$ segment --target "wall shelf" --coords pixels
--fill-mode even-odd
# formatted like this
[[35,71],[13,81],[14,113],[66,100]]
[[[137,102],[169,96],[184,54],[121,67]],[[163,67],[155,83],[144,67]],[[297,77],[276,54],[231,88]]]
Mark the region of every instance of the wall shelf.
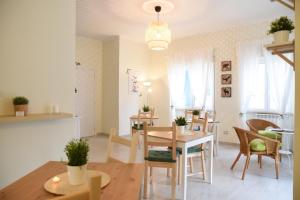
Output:
[[14,123],[23,122],[40,121],[57,120],[57,119],[72,118],[73,116],[73,114],[69,113],[48,114],[49,113],[40,113],[38,114],[30,114],[26,116],[22,117],[18,117],[11,115],[0,116],[0,124]]
[[294,61],[291,60],[283,54],[290,53],[294,53],[295,46],[294,41],[292,41],[290,42],[279,44],[273,44],[265,45],[266,49],[270,51],[273,55],[276,55],[280,57],[285,61],[292,66],[295,71],[295,68]]

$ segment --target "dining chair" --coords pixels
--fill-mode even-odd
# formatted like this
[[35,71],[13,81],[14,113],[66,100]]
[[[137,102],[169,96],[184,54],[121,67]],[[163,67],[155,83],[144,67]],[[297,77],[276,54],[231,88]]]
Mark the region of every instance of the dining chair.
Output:
[[130,155],[128,161],[128,163],[134,163],[136,159],[137,144],[138,136],[137,134],[133,134],[131,140],[126,138],[122,137],[116,135],[116,129],[114,128],[112,128],[110,132],[110,134],[108,142],[107,157],[107,162],[124,162],[112,157],[112,153],[114,144],[117,144],[125,146],[130,148]]
[[60,196],[56,198],[52,198],[52,200],[101,200],[101,175],[96,175],[98,176],[93,176],[89,178],[89,185],[88,189],[78,192],[67,195]]
[[[189,167],[190,171],[189,177],[191,175],[199,174],[199,173],[203,175],[203,178],[205,181],[206,177],[205,161],[204,144],[201,144],[201,145],[188,148],[188,152],[187,157],[189,163],[190,169]],[[190,130],[193,131],[201,131],[205,132],[207,131],[208,123],[208,113],[206,112],[204,116],[204,118],[198,119],[193,118],[191,123]],[[181,180],[182,156],[182,150],[181,148],[177,148],[177,151],[179,151],[179,155],[178,174],[178,184],[180,184]],[[193,160],[194,157],[200,157],[201,167],[202,170],[198,173],[194,173]]]
[[[150,168],[150,184],[153,180],[152,168],[156,167],[163,168],[172,169],[171,185],[172,195],[172,199],[175,199],[176,193],[176,175],[177,166],[176,136],[176,129],[174,121],[171,127],[150,127],[145,121],[144,126],[144,156],[145,162],[144,185],[144,198],[147,198],[148,188],[148,168]],[[160,132],[166,134],[171,134],[171,141],[153,141],[147,134],[151,131],[155,131]],[[166,147],[166,149],[153,149],[156,147]],[[169,150],[168,147],[173,147]]]
[[262,167],[262,156],[266,156],[274,159],[275,161],[275,165],[276,177],[278,180],[279,174],[279,150],[280,142],[276,140],[256,134],[256,133],[239,128],[235,127],[234,126],[235,132],[236,132],[240,142],[240,149],[239,153],[237,157],[234,161],[231,167],[232,171],[234,167],[240,158],[242,154],[246,157],[246,161],[243,172],[242,176],[242,180],[244,180],[245,174],[249,166],[251,155],[258,155],[258,159],[260,166],[261,169]]

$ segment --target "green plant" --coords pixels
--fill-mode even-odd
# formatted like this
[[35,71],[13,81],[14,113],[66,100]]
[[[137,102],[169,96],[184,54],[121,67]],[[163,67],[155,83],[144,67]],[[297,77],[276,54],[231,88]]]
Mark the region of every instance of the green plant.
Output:
[[179,126],[183,126],[187,125],[187,121],[186,121],[185,117],[180,116],[176,118],[175,121],[176,125]]
[[144,105],[142,109],[143,109],[143,112],[149,112],[150,111],[150,107],[145,105]]
[[89,147],[86,141],[87,140],[79,139],[72,139],[66,146],[64,150],[68,159],[68,165],[71,166],[81,166],[86,164],[88,160],[88,157]]
[[292,30],[294,30],[295,26],[294,28],[293,21],[286,16],[283,16],[279,18],[272,22],[270,26],[270,30],[267,32],[270,34],[274,33],[278,31],[287,30],[287,31],[292,32]]
[[200,114],[199,110],[193,110],[192,114],[195,115],[199,115]]
[[13,99],[13,104],[16,105],[26,105],[30,102],[29,101],[26,97],[20,96],[18,96]]

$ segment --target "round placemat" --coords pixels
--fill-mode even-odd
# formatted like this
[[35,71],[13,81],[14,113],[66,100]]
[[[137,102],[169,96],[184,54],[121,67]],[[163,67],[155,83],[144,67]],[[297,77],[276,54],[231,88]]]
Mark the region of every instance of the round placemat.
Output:
[[[45,182],[44,187],[45,190],[51,193],[61,195],[71,194],[75,192],[78,192],[82,190],[86,190],[88,187],[88,181],[86,181],[86,183],[79,185],[70,185],[68,180],[68,176],[67,172],[65,173],[64,173],[57,175],[56,176],[60,178],[60,181],[56,183],[55,183],[52,181],[53,177],[49,179],[49,180]],[[88,170],[88,176],[102,175],[101,176],[101,188],[102,188],[108,185],[111,179],[109,175],[106,173],[100,171],[92,170]]]

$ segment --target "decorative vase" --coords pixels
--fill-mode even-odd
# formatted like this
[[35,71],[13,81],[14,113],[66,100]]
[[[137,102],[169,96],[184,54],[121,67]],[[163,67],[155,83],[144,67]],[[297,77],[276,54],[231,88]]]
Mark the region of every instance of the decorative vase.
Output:
[[70,185],[80,185],[86,182],[87,178],[87,164],[80,166],[67,166],[68,174],[68,178]]
[[283,31],[278,31],[274,33],[273,34],[274,42],[272,43],[276,44],[285,43],[289,41],[289,31],[285,30],[281,30]]
[[176,126],[176,130],[177,128],[176,132],[179,134],[184,134],[185,132],[185,126]]
[[28,104],[23,104],[25,105],[14,105],[15,114],[17,111],[23,111],[24,112],[24,116],[26,116],[28,112]]

